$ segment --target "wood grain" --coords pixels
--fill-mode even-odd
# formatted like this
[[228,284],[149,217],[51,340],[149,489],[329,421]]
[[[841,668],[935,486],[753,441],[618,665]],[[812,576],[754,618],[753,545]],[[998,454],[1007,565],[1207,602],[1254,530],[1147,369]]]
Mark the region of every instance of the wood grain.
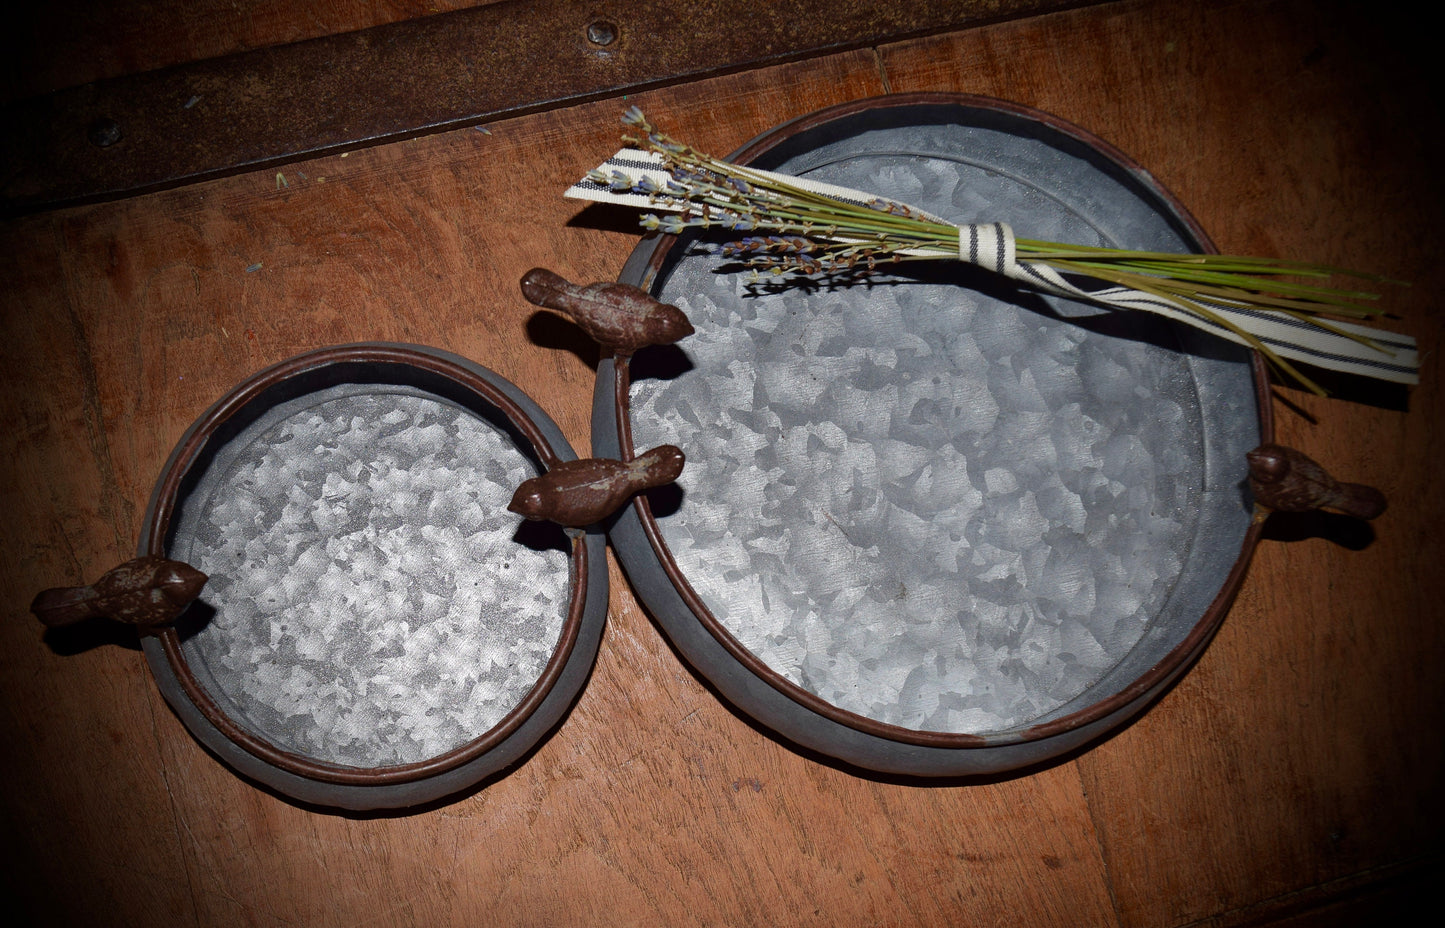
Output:
[[[0,360],[6,380],[0,395],[1,603],[0,720],[5,897],[27,923],[102,925],[718,925],[1325,926],[1397,913],[1439,874],[1442,690],[1439,443],[1439,314],[1432,314],[1441,114],[1393,22],[1348,3],[1131,1],[688,84],[348,155],[0,225]],[[1027,776],[938,786],[858,774],[798,753],[730,710],[678,659],[611,564],[611,612],[596,670],[565,724],[517,769],[454,801],[403,815],[339,816],[302,808],[242,781],[198,746],[159,696],[133,640],[100,632],[44,638],[25,608],[39,588],[91,579],[132,553],[148,493],[177,437],[206,406],[255,370],[311,347],[368,339],[420,342],[464,354],[526,387],[585,451],[595,350],[570,326],[522,301],[517,279],[538,264],[576,280],[613,279],[638,238],[631,222],[560,198],[560,189],[615,149],[619,111],[631,103],[699,146],[723,153],[793,115],[890,89],[990,93],[1040,107],[1088,128],[1134,157],[1177,194],[1221,247],[1363,266],[1416,283],[1387,291],[1398,329],[1420,337],[1425,382],[1407,394],[1354,388],[1329,401],[1278,390],[1279,437],[1323,460],[1342,478],[1379,484],[1393,503],[1372,531],[1330,519],[1274,526],[1221,633],[1194,670],[1141,719],[1094,749]]]
[[311,0],[302,4],[263,0],[241,3],[225,0],[195,0],[183,4],[168,0],[134,0],[121,4],[92,0],[57,0],[51,3],[30,4],[18,9],[3,41],[3,63],[0,67],[0,101],[18,99],[99,80],[387,24],[416,17],[486,5],[489,0]]

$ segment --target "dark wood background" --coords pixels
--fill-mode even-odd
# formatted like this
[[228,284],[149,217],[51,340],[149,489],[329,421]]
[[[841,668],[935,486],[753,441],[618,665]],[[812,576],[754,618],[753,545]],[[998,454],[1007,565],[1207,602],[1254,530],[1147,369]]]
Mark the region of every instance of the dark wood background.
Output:
[[[35,925],[716,925],[1323,926],[1391,923],[1441,877],[1442,626],[1439,255],[1441,116],[1430,37],[1392,5],[1296,0],[1123,0],[694,80],[405,141],[0,224],[0,492],[2,496],[0,719],[4,906]],[[159,695],[132,637],[95,633],[45,638],[26,607],[41,587],[87,581],[133,552],[146,499],[172,444],[205,407],[253,371],[306,349],[358,340],[411,341],[462,353],[530,390],[579,449],[587,449],[592,355],[562,327],[538,328],[516,285],[525,269],[544,264],[574,279],[613,279],[638,237],[627,221],[599,219],[559,193],[616,147],[620,111],[631,103],[697,146],[724,152],[776,123],[838,101],[911,90],[981,92],[1044,109],[1094,132],[1140,162],[1193,212],[1221,249],[1363,267],[1412,283],[1386,290],[1392,327],[1420,338],[1424,382],[1409,392],[1344,383],[1334,399],[1276,389],[1278,437],[1390,496],[1391,509],[1371,527],[1338,519],[1275,521],[1221,633],[1191,673],[1137,722],[1087,752],[1026,776],[944,787],[863,776],[802,756],[734,715],[677,659],[613,565],[611,615],[594,675],[563,727],[518,769],[451,803],[407,816],[346,817],[305,810],[242,782],[196,745]],[[7,77],[7,97],[465,6],[461,1],[95,4],[62,0],[26,12],[35,39]]]

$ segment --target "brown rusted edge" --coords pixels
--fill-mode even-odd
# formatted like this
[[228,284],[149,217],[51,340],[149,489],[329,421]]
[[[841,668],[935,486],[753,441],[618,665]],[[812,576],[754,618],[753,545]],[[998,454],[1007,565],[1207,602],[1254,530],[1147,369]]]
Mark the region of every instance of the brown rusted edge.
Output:
[[68,88],[0,106],[0,216],[114,198],[460,127],[667,84],[1092,3],[1103,0],[812,0],[798,5],[752,0],[692,4],[683,12],[670,0],[604,0],[584,6],[562,0],[506,1]]
[[[553,654],[528,694],[497,724],[477,738],[444,754],[411,764],[364,768],[327,763],[286,751],[245,728],[223,712],[190,671],[174,628],[155,631],[169,664],[187,698],[226,737],[256,757],[284,771],[313,780],[346,785],[377,786],[416,781],[452,770],[494,749],[532,715],[560,677],[579,636],[586,602],[588,558],[586,546],[581,537],[572,537],[572,595],[565,623]],[[340,363],[370,363],[410,365],[450,379],[497,407],[525,435],[547,468],[558,462],[555,452],[527,414],[500,390],[473,372],[446,359],[391,345],[364,344],[326,348],[290,359],[265,370],[240,385],[197,424],[167,470],[157,491],[157,504],[144,541],[145,553],[164,554],[165,539],[182,480],[218,428],[265,390],[285,380],[325,366]]]
[[[690,585],[668,549],[645,496],[638,496],[632,504],[658,561],[684,601],[719,644],[752,673],[805,708],[835,722],[876,737],[917,746],[957,749],[979,748],[1035,741],[1072,731],[1117,712],[1160,685],[1198,656],[1219,628],[1242,583],[1263,528],[1257,520],[1247,529],[1240,553],[1214,600],[1182,642],[1120,692],[1085,708],[1046,723],[990,735],[922,731],[880,722],[840,708],[778,674],[736,639],[711,612]],[[1083,129],[1050,114],[1010,102],[977,95],[924,92],[861,99],[830,107],[782,124],[730,155],[727,159],[745,165],[799,131],[870,109],[888,106],[939,104],[977,107],[1029,118],[1083,143],[1120,166],[1169,206],[1206,253],[1218,253],[1218,248],[1183,205],[1129,156]],[[620,451],[624,461],[633,456],[630,414],[630,371],[624,359],[614,364],[614,403]],[[1262,442],[1273,440],[1273,418],[1267,368],[1260,353],[1250,351]],[[660,236],[645,275],[650,279],[659,272],[677,236]]]

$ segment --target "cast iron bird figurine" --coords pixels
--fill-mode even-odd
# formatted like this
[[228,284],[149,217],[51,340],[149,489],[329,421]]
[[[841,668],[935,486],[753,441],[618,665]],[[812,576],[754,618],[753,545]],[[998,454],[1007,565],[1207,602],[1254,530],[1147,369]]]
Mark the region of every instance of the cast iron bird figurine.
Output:
[[600,521],[616,510],[636,492],[675,481],[684,466],[684,453],[675,446],[661,445],[627,462],[608,459],[592,458],[560,463],[541,476],[529,479],[519,486],[508,508],[530,520],[549,520],[568,528],[582,528]]
[[139,626],[162,626],[173,622],[188,605],[197,598],[208,579],[205,574],[186,564],[152,555],[132,559],[107,572],[92,585],[44,590],[31,603],[31,610],[46,626],[55,627],[69,625],[89,618],[104,617]]
[[535,268],[524,275],[521,281],[522,294],[530,303],[563,312],[598,343],[613,350],[618,356],[629,356],[643,346],[672,344],[694,332],[694,328],[679,308],[660,302],[642,289],[627,284],[602,282],[583,286],[572,283],[553,272],[542,268]]
[[1264,444],[1246,454],[1249,467],[1249,483],[1257,504],[1267,509],[1288,512],[1303,512],[1315,509],[1330,509],[1365,520],[1376,518],[1386,510],[1386,499],[1380,491],[1370,486],[1337,481],[1316,462],[1299,451],[1276,444]]

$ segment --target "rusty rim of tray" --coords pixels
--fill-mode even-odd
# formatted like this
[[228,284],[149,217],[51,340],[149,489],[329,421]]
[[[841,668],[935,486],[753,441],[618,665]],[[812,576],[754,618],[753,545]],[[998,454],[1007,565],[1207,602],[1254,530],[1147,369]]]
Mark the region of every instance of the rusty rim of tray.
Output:
[[[881,722],[841,708],[783,677],[744,645],[707,608],[671,555],[645,495],[639,494],[631,504],[661,568],[700,623],[732,657],[759,678],[807,710],[858,731],[895,742],[935,748],[975,748],[1034,741],[1069,732],[1117,712],[1139,699],[1197,656],[1218,629],[1239,589],[1263,527],[1256,521],[1248,527],[1239,554],[1210,605],[1182,641],[1154,665],[1113,695],[1051,721],[985,734],[924,731]],[[975,108],[1030,120],[1087,147],[1100,158],[1127,172],[1128,177],[1168,209],[1205,253],[1219,253],[1216,246],[1185,207],[1138,164],[1111,144],[1051,114],[987,96],[927,92],[898,94],[852,101],[832,106],[782,124],[754,139],[726,159],[744,166],[804,130],[880,108],[933,105]],[[624,461],[635,455],[631,427],[629,364],[620,360],[614,366],[614,406],[619,444]],[[1273,422],[1266,364],[1257,351],[1250,350],[1255,398],[1262,442],[1272,441]],[[645,288],[653,284],[679,237],[659,234],[643,274]]]
[[[191,672],[174,627],[155,631],[168,665],[188,700],[227,738],[261,760],[287,772],[316,781],[354,786],[379,786],[417,781],[450,771],[478,758],[500,745],[530,717],[549,694],[566,665],[579,636],[587,595],[588,549],[581,538],[573,537],[570,557],[571,597],[563,627],[549,660],[525,697],[489,730],[462,745],[423,761],[374,767],[359,767],[321,761],[283,749],[238,723],[223,711]],[[243,382],[199,420],[178,446],[156,491],[156,504],[142,541],[142,553],[164,554],[170,525],[184,481],[219,432],[233,417],[269,389],[285,381],[337,364],[366,364],[414,368],[445,379],[495,407],[529,442],[545,469],[561,460],[528,413],[498,386],[456,361],[397,345],[363,344],[321,349],[283,361]]]

